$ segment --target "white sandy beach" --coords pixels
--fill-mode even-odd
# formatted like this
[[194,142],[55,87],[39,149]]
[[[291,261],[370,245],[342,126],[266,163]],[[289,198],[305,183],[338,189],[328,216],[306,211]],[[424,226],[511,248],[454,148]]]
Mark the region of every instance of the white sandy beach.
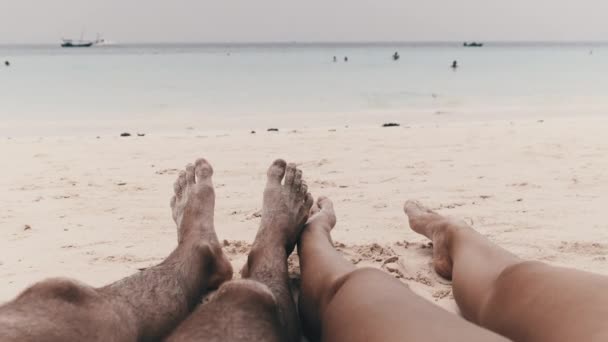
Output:
[[176,235],[169,208],[169,200],[178,170],[201,156],[213,164],[217,198],[216,227],[220,240],[228,240],[226,249],[237,270],[242,265],[260,220],[255,214],[260,209],[266,169],[276,157],[300,164],[313,196],[326,195],[334,201],[339,221],[333,235],[337,245],[355,263],[383,268],[410,284],[416,292],[450,310],[457,311],[449,283],[435,275],[430,265],[431,252],[426,239],[410,231],[401,206],[406,199],[417,199],[444,214],[462,217],[494,242],[523,257],[608,274],[608,225],[605,215],[608,196],[608,141],[606,137],[607,119],[562,119],[417,125],[393,128],[361,127],[306,128],[295,132],[237,131],[210,134],[193,122],[194,128],[172,136],[118,137],[119,133],[109,136],[1,139],[0,154],[4,160],[0,179],[0,303],[9,300],[33,282],[52,276],[72,277],[93,285],[104,285],[162,261],[176,244]]

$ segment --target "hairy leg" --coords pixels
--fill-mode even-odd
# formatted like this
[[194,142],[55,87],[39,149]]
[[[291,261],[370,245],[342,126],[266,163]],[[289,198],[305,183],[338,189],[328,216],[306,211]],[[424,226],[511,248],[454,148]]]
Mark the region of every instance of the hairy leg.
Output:
[[608,278],[601,276],[571,269],[550,266],[539,262],[524,261],[492,243],[463,222],[445,218],[415,202],[409,200],[404,206],[413,230],[426,236],[433,241],[435,270],[442,276],[453,279],[453,290],[455,298],[464,316],[471,321],[517,341],[608,341],[608,328],[605,323],[608,316],[608,296],[605,291],[608,286]]
[[69,340],[114,341],[155,340],[167,334],[188,315],[199,301],[202,294],[210,288],[215,288],[232,277],[232,268],[222,252],[214,230],[213,219],[215,197],[211,178],[213,168],[202,158],[181,173],[175,184],[175,195],[171,202],[174,217],[178,227],[178,248],[161,264],[107,286],[97,289],[68,279],[52,279],[36,284],[25,291],[16,299],[0,308],[0,341],[65,341]]
[[[299,321],[289,283],[287,264],[287,259],[293,250],[309,213],[313,200],[302,177],[302,172],[292,164],[288,165],[282,160],[277,160],[269,167],[267,184],[265,189],[261,224],[246,264],[241,273],[244,280],[234,281],[224,284],[208,303],[203,304],[169,337],[169,341],[194,341],[198,340],[215,341],[298,341],[300,337]],[[284,184],[280,183],[285,178]]]
[[364,268],[358,269],[345,259],[334,249],[330,234],[336,220],[331,201],[325,198],[320,198],[301,236],[298,246],[302,277],[302,284],[300,302],[300,311],[307,334],[311,340],[333,341],[507,341],[491,332],[478,327],[442,309],[411,292],[408,287],[393,277],[379,270]]

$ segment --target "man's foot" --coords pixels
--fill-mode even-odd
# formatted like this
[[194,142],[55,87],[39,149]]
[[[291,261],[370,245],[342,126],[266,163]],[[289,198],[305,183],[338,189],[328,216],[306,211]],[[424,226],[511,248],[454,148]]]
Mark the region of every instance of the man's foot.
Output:
[[225,281],[232,278],[232,266],[223,253],[214,228],[214,217],[215,195],[212,179],[213,170],[210,164],[204,159],[199,159],[193,164],[187,164],[185,171],[181,171],[174,185],[175,194],[171,200],[171,206],[173,218],[177,226],[179,244],[203,242],[208,245],[215,261],[214,267],[214,275],[211,279],[211,287],[216,287]]
[[448,279],[452,279],[452,261],[449,255],[449,243],[454,231],[458,229],[463,229],[467,225],[463,222],[458,222],[444,217],[425,207],[416,201],[407,201],[404,206],[404,210],[409,219],[410,226],[414,231],[427,237],[433,242],[433,262],[435,270],[439,275]]
[[310,217],[306,224],[306,231],[321,230],[329,234],[336,224],[336,217],[333,206],[333,202],[326,197],[320,196],[317,201],[311,208]]
[[277,160],[269,167],[267,183],[264,193],[261,224],[254,243],[254,247],[269,246],[279,246],[285,249],[288,256],[292,252],[299,237],[310,212],[313,203],[313,199],[306,184],[302,179],[302,172],[293,164],[286,165],[285,161]]

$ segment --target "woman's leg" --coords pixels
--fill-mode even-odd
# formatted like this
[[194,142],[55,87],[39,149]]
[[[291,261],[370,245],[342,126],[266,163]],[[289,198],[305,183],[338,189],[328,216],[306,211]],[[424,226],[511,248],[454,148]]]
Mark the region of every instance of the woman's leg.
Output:
[[312,216],[302,234],[298,247],[302,277],[300,304],[300,311],[307,334],[312,340],[336,341],[506,341],[506,339],[474,325],[457,316],[447,312],[410,291],[408,287],[393,277],[379,270],[363,268],[357,269],[333,248],[330,233],[336,221],[331,201],[321,197],[313,209]]
[[416,202],[408,201],[405,205],[411,228],[432,240],[434,245],[434,263],[436,271],[442,276],[453,279],[453,294],[464,316],[471,321],[517,341],[608,341],[608,292],[608,278],[601,276],[571,269],[550,266],[539,262],[524,261],[503,249],[493,244],[465,223],[444,218]]

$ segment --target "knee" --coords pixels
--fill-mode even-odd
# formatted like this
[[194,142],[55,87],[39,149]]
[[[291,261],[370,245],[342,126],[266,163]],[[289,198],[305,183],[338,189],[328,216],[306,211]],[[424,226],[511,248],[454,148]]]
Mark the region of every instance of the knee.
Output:
[[86,285],[73,280],[61,278],[53,278],[38,283],[25,290],[17,299],[17,300],[35,297],[45,299],[57,300],[73,304],[83,304],[99,297],[95,289]]
[[502,270],[496,280],[496,287],[502,288],[506,286],[510,287],[516,284],[519,284],[523,282],[527,282],[532,279],[530,277],[539,273],[537,272],[547,266],[541,262],[533,261],[524,261],[508,266]]
[[251,304],[257,307],[264,308],[273,311],[278,309],[278,302],[275,296],[267,286],[259,282],[246,279],[240,279],[227,282],[222,285],[214,296],[214,299],[221,300],[228,300],[240,303],[242,305],[247,304]]
[[479,321],[482,322],[488,317],[493,316],[492,311],[499,307],[504,311],[508,311],[510,307],[519,305],[518,301],[528,299],[535,291],[536,286],[539,282],[538,276],[542,277],[542,271],[546,269],[547,265],[540,262],[532,261],[522,261],[506,267],[499,274],[494,281],[483,304],[480,314]]
[[[373,286],[376,284],[384,283],[388,280],[394,281],[398,281],[383,271],[375,268],[363,267],[355,270],[334,280],[331,285],[326,297],[323,301],[322,305],[327,306],[339,292],[348,286],[354,284],[360,284],[363,286]],[[401,285],[409,289],[409,285],[399,282],[400,287]]]

